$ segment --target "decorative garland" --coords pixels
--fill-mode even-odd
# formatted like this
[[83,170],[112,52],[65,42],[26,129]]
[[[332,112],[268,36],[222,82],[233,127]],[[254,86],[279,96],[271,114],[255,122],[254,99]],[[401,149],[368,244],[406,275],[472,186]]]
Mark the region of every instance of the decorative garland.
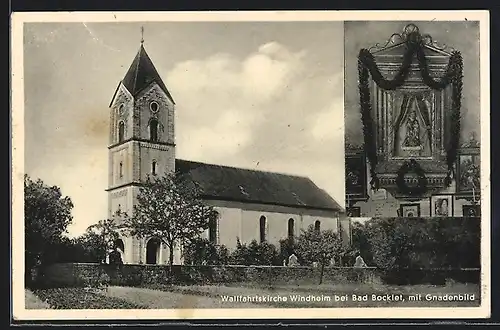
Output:
[[463,61],[460,52],[456,51],[452,51],[447,67],[446,72],[440,79],[436,80],[430,76],[426,58],[423,47],[424,46],[421,35],[417,32],[411,32],[406,39],[407,50],[404,55],[402,64],[394,78],[390,80],[385,79],[376,65],[374,57],[368,49],[361,49],[358,56],[358,64],[359,86],[361,117],[363,125],[364,141],[365,148],[368,160],[370,164],[370,171],[372,179],[370,183],[373,190],[379,189],[379,180],[377,176],[376,169],[378,162],[372,115],[372,109],[369,84],[369,75],[371,75],[377,86],[385,90],[394,90],[402,86],[406,80],[410,71],[410,67],[414,56],[416,55],[421,75],[424,83],[433,90],[441,90],[452,84],[452,89],[451,124],[450,141],[446,149],[448,172],[445,182],[446,186],[450,185],[453,172],[453,167],[457,157],[457,150],[459,142],[460,124],[460,114],[462,93]]
[[[409,196],[419,196],[426,192],[427,188],[427,179],[424,171],[420,166],[415,160],[411,159],[409,162],[405,162],[400,168],[397,173],[396,184],[401,192]],[[415,173],[418,178],[418,182],[417,186],[413,187],[408,186],[405,181],[405,176],[410,173]]]

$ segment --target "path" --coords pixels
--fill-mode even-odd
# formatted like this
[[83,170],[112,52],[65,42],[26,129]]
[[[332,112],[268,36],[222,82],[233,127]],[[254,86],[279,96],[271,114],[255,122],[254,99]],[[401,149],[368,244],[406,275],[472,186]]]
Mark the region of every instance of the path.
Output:
[[25,308],[28,309],[50,309],[51,307],[49,304],[43,301],[34,294],[34,293],[27,289],[25,289]]
[[108,288],[107,296],[124,299],[131,302],[145,306],[151,309],[182,309],[205,308],[263,308],[264,306],[260,304],[256,304],[232,302],[223,302],[220,297],[212,297],[190,294],[171,292],[167,292],[143,288],[125,287],[112,286]]

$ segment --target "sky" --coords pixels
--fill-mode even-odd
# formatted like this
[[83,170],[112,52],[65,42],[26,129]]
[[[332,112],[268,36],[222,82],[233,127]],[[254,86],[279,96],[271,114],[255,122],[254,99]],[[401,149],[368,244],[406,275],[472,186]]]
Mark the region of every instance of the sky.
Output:
[[71,237],[82,234],[88,226],[106,217],[107,211],[109,104],[116,88],[128,69],[140,46],[141,25],[144,29],[145,48],[176,102],[176,157],[196,161],[307,176],[342,205],[344,201],[343,60],[343,22],[177,22],[137,23],[83,23],[27,23],[24,28],[25,172],[33,178],[39,178],[48,184],[61,187],[63,195],[70,197],[74,204],[72,224],[67,228]]

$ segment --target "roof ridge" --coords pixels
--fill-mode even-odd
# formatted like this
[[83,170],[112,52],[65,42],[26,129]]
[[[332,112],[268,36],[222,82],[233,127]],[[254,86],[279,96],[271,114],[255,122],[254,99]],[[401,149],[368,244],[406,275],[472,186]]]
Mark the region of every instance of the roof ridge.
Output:
[[197,161],[176,158],[176,160],[181,161],[199,164],[212,166],[217,167],[227,168],[241,170],[253,172],[266,173],[280,175],[284,176],[297,178],[306,179],[314,183],[309,177],[301,175],[284,173],[272,171],[255,169],[240,167],[228,165],[224,165],[209,163]]

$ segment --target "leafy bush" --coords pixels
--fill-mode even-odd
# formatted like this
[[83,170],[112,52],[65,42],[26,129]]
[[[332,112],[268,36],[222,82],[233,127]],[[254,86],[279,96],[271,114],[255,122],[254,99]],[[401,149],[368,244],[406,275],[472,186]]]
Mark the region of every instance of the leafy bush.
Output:
[[207,239],[201,238],[196,238],[186,245],[184,249],[184,263],[187,265],[224,265],[228,263],[229,259],[229,253],[227,248],[223,245],[217,245]]
[[276,247],[270,243],[264,242],[259,244],[256,240],[251,241],[249,245],[242,244],[238,238],[236,249],[232,252],[230,256],[230,260],[231,264],[240,265],[244,265],[248,266],[253,265],[257,266],[262,265],[281,265],[280,259],[280,255]]
[[390,270],[394,269],[467,268],[480,268],[480,222],[473,218],[444,218],[431,220],[419,218],[385,218],[383,219],[373,219],[367,222],[361,230],[366,242],[366,248],[360,251],[365,259],[365,254],[369,256],[365,261],[373,260],[373,264],[380,268]]
[[123,263],[123,261],[120,252],[115,249],[109,254],[109,264],[112,265],[122,265]]
[[83,288],[53,288],[51,289],[43,289],[35,290],[34,293],[42,300],[48,303],[53,309],[143,309],[147,307],[131,303],[122,299],[109,297],[89,291]]

